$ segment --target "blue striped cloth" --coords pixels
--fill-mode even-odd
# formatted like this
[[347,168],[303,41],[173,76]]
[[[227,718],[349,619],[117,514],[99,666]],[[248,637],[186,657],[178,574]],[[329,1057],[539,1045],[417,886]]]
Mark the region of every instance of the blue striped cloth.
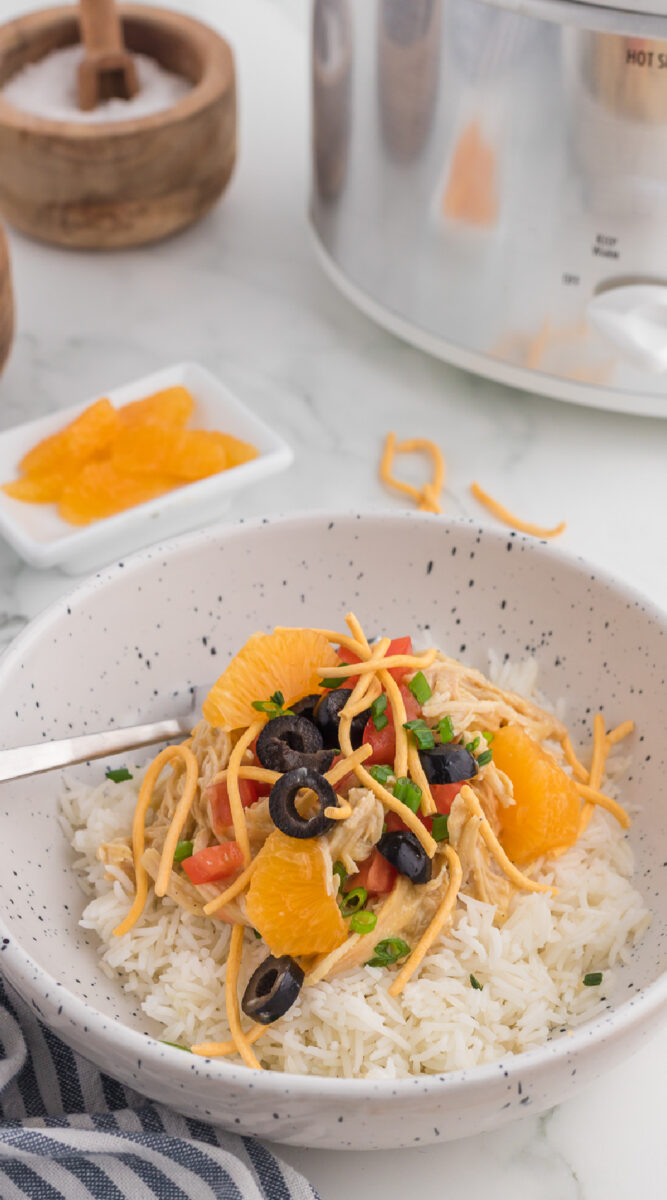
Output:
[[0,976],[0,1200],[98,1200],[186,1200],[319,1200],[307,1181],[254,1140],[227,1133],[197,1120],[186,1118],[146,1100],[79,1057],[42,1024]]

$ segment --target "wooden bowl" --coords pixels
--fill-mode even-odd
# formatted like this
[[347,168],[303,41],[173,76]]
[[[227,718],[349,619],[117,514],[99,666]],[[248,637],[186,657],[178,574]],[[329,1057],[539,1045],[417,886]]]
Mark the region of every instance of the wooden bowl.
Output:
[[14,326],[14,311],[10,264],[6,239],[1,224],[0,227],[0,372],[8,356],[12,341]]
[[[136,245],[164,238],[198,220],[221,195],[232,173],[236,152],[236,97],[234,61],[230,47],[214,30],[184,15],[138,4],[120,5],[127,48],[152,57],[164,67],[191,80],[194,88],[170,109],[148,116],[93,125],[51,120],[18,110],[0,97],[0,210],[12,224],[29,236],[65,247],[110,248]],[[0,89],[19,69],[52,51],[80,41],[76,7],[58,7],[29,14],[0,27]]]

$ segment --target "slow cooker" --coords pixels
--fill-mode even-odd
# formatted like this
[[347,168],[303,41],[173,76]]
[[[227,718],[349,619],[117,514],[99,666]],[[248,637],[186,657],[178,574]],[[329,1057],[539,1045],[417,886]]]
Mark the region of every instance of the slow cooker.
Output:
[[312,227],[324,267],[352,301],[392,331],[452,363],[509,384],[574,402],[667,417],[667,0],[478,0],[313,0],[312,53],[313,141]]

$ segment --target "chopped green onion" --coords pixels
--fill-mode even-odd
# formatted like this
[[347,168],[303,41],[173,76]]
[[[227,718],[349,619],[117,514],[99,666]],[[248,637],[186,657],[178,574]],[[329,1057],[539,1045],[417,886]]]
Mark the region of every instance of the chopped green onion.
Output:
[[477,760],[478,766],[484,766],[491,762],[493,757],[492,751],[488,749],[478,756]]
[[438,814],[433,817],[431,833],[435,841],[439,842],[448,838],[448,815],[444,814]]
[[379,784],[386,785],[387,781],[394,775],[394,771],[393,767],[386,765],[374,765],[369,768],[369,773]]
[[421,801],[422,791],[420,787],[406,777],[398,777],[393,789],[394,796],[408,807],[413,813],[417,812]]
[[420,749],[432,749],[435,745],[435,740],[433,732],[426,723],[422,717],[421,718],[405,722],[403,726],[407,731],[412,733],[419,748]]
[[348,681],[349,677],[343,678],[326,678],[320,680],[318,686],[330,690],[335,690],[344,686]]
[[488,745],[494,740],[494,736],[493,732],[489,731],[483,731],[482,734]]
[[348,876],[348,873],[342,862],[336,861],[333,866],[333,874],[338,877],[340,882],[339,887],[339,891],[341,890]]
[[439,720],[438,729],[439,735],[442,743],[448,743],[452,741],[454,737],[454,729],[452,719],[450,715],[447,715]]
[[117,769],[109,769],[106,773],[106,778],[115,783],[118,783],[130,780],[134,777],[125,767]]
[[259,940],[261,939],[261,935],[257,929],[253,928],[252,931],[253,934],[256,939]]
[[602,972],[587,973],[583,979],[583,984],[588,987],[599,986],[602,982],[603,976]]
[[387,705],[387,698],[386,694],[382,694],[371,704],[370,709],[371,716],[376,730],[379,731],[389,724],[389,720],[385,712]]
[[377,914],[368,910],[364,910],[354,914],[350,921],[350,929],[354,932],[360,934],[367,934],[373,931],[377,923]]
[[473,989],[478,990],[483,990],[483,986],[476,978],[473,974],[470,974],[470,982]]
[[189,1047],[161,1039],[162,1044],[164,1044],[189,1053],[193,1053]]
[[408,684],[408,688],[420,705],[423,705],[432,695],[432,690],[427,680],[422,671],[418,671]]
[[375,946],[374,951],[374,956],[370,959],[366,965],[377,967],[384,967],[392,965],[410,953],[410,947],[403,939],[396,937],[384,939]]
[[180,863],[185,859],[191,857],[193,853],[193,841],[180,841],[177,845],[174,855],[173,860],[176,863]]
[[[252,706],[255,710],[267,714],[270,720],[280,716],[289,715],[293,715],[292,710],[283,707],[284,702],[284,698],[281,692],[277,692],[267,701],[253,701]],[[280,703],[275,699],[280,696]]]
[[467,743],[465,745],[466,751],[467,749],[469,753],[473,754],[475,750],[476,750],[480,743],[480,738],[478,735],[473,742]]
[[381,694],[371,703],[371,715],[374,717],[384,712],[387,707],[387,694]]
[[398,777],[396,780],[392,790],[395,798],[405,803],[405,797],[409,794],[408,787],[410,782],[407,777]]
[[368,896],[366,888],[360,886],[343,895],[341,909],[341,913],[343,917],[349,917],[360,911],[366,903]]

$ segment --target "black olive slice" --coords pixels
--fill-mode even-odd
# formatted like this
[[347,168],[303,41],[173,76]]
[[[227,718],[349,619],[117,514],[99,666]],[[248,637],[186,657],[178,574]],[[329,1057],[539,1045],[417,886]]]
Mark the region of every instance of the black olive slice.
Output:
[[[276,827],[288,836],[302,839],[316,837],[326,832],[335,823],[325,816],[325,808],[337,806],[336,795],[330,783],[320,774],[308,768],[300,767],[287,772],[273,785],[269,797],[269,813]],[[320,810],[313,816],[308,818],[301,816],[296,807],[296,799],[300,789],[309,788],[316,794]]]
[[[350,688],[339,688],[323,694],[315,708],[314,717],[315,722],[322,735],[324,747],[336,749],[339,745],[339,732],[340,712],[349,698],[350,694]],[[350,734],[352,749],[358,749],[362,744],[365,727],[370,715],[370,707],[353,718],[351,723]]]
[[287,955],[279,957],[269,955],[256,969],[249,980],[242,999],[241,1006],[245,1014],[261,1024],[267,1025],[278,1019],[292,1006],[300,992],[304,978],[304,972],[294,959]]
[[289,705],[292,712],[297,715],[307,719],[312,722],[314,721],[314,710],[321,697],[321,693],[312,693]]
[[256,745],[256,753],[261,765],[267,769],[283,773],[302,766],[321,773],[326,772],[332,764],[334,756],[332,751],[323,749],[323,740],[321,732],[311,721],[301,715],[282,715],[268,721],[259,735]]
[[429,882],[432,876],[432,861],[413,832],[409,831],[386,832],[377,843],[377,849],[399,872],[415,884],[421,884]]
[[455,743],[437,744],[433,749],[420,751],[419,756],[424,772],[429,783],[436,785],[461,782],[473,778],[478,772],[477,762],[473,755],[462,745]]

